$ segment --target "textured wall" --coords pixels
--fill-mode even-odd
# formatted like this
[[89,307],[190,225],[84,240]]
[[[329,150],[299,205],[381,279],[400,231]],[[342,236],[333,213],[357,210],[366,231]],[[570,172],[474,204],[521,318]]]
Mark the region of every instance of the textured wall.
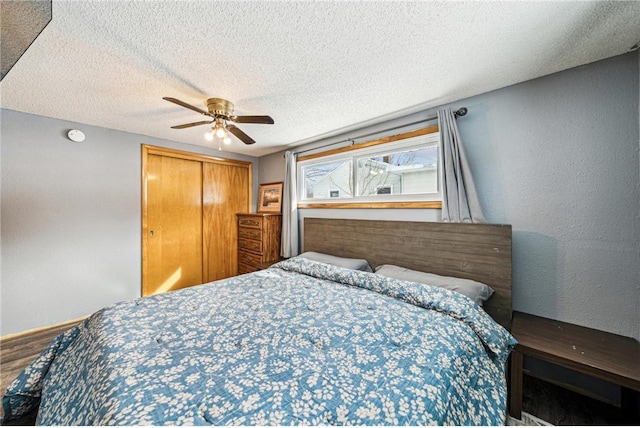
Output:
[[[141,144],[148,144],[220,156],[218,151],[102,128],[68,122],[6,110],[1,110],[1,173],[1,248],[2,260],[1,283],[1,335],[49,325],[87,315],[109,304],[139,296],[141,284]],[[86,142],[75,143],[66,138],[66,132],[74,127],[86,133]],[[254,195],[257,188],[257,159],[224,153],[225,156],[254,162]]]
[[259,183],[266,183],[279,182],[284,180],[284,175],[285,161],[283,152],[279,152],[270,155],[264,156],[260,158],[258,177]]
[[[514,309],[633,337],[640,338],[640,268],[639,117],[638,53],[634,52],[466,99],[450,105],[455,108],[466,105],[470,114],[457,120],[485,215],[490,223],[510,223],[513,227]],[[436,220],[441,216],[439,210],[321,210],[301,210],[301,219],[307,217]],[[430,116],[435,111],[427,111],[394,121],[392,125]],[[262,166],[278,165],[273,161],[283,155],[273,153]],[[384,129],[386,124],[379,124],[376,129]],[[326,142],[339,141],[339,136]]]
[[486,217],[493,222],[504,222],[513,224],[514,288],[514,309],[626,335],[637,337],[640,320],[640,267],[638,263],[640,240],[638,147],[638,77],[637,52],[549,76],[469,99],[465,102],[471,113],[460,130],[467,145]]

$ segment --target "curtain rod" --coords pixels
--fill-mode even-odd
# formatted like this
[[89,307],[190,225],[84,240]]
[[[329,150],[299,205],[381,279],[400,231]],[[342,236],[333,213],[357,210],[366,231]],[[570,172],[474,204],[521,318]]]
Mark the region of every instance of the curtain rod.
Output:
[[[424,119],[410,123],[397,126],[361,135],[344,140],[320,146],[310,149],[308,149],[292,153],[295,155],[324,148],[335,145],[344,143],[350,141],[354,144],[353,140],[363,138],[389,131],[414,125],[425,122],[429,122],[438,118],[439,116],[435,115]],[[459,117],[464,116],[468,113],[468,109],[466,107],[462,107],[454,112],[454,117]]]

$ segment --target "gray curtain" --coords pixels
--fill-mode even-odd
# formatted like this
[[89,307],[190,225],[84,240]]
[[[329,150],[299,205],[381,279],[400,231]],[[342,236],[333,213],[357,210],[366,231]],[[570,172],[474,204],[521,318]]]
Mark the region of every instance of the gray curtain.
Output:
[[442,222],[468,223],[486,223],[479,203],[472,176],[459,135],[454,112],[450,107],[438,111],[438,123],[441,141],[443,162],[442,203]]
[[283,190],[283,200],[282,207],[283,211],[281,243],[281,257],[292,257],[299,254],[298,243],[298,216],[297,207],[296,156],[291,150],[285,153],[285,174]]

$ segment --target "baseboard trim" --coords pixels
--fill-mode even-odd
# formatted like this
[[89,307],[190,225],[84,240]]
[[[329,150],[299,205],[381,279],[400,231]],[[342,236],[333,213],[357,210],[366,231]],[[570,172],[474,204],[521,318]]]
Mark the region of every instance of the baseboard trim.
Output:
[[61,329],[67,326],[70,328],[90,317],[87,315],[73,320],[70,320],[55,324],[49,326],[36,328],[16,333],[14,333],[3,336],[0,337],[0,344],[8,340],[18,339],[53,330]]

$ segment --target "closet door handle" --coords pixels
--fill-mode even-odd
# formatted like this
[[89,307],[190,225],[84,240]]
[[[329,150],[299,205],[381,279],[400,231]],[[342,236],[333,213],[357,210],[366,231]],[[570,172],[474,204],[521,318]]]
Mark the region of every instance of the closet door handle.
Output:
[[151,229],[149,233],[151,237],[154,237],[154,231],[152,230]]

